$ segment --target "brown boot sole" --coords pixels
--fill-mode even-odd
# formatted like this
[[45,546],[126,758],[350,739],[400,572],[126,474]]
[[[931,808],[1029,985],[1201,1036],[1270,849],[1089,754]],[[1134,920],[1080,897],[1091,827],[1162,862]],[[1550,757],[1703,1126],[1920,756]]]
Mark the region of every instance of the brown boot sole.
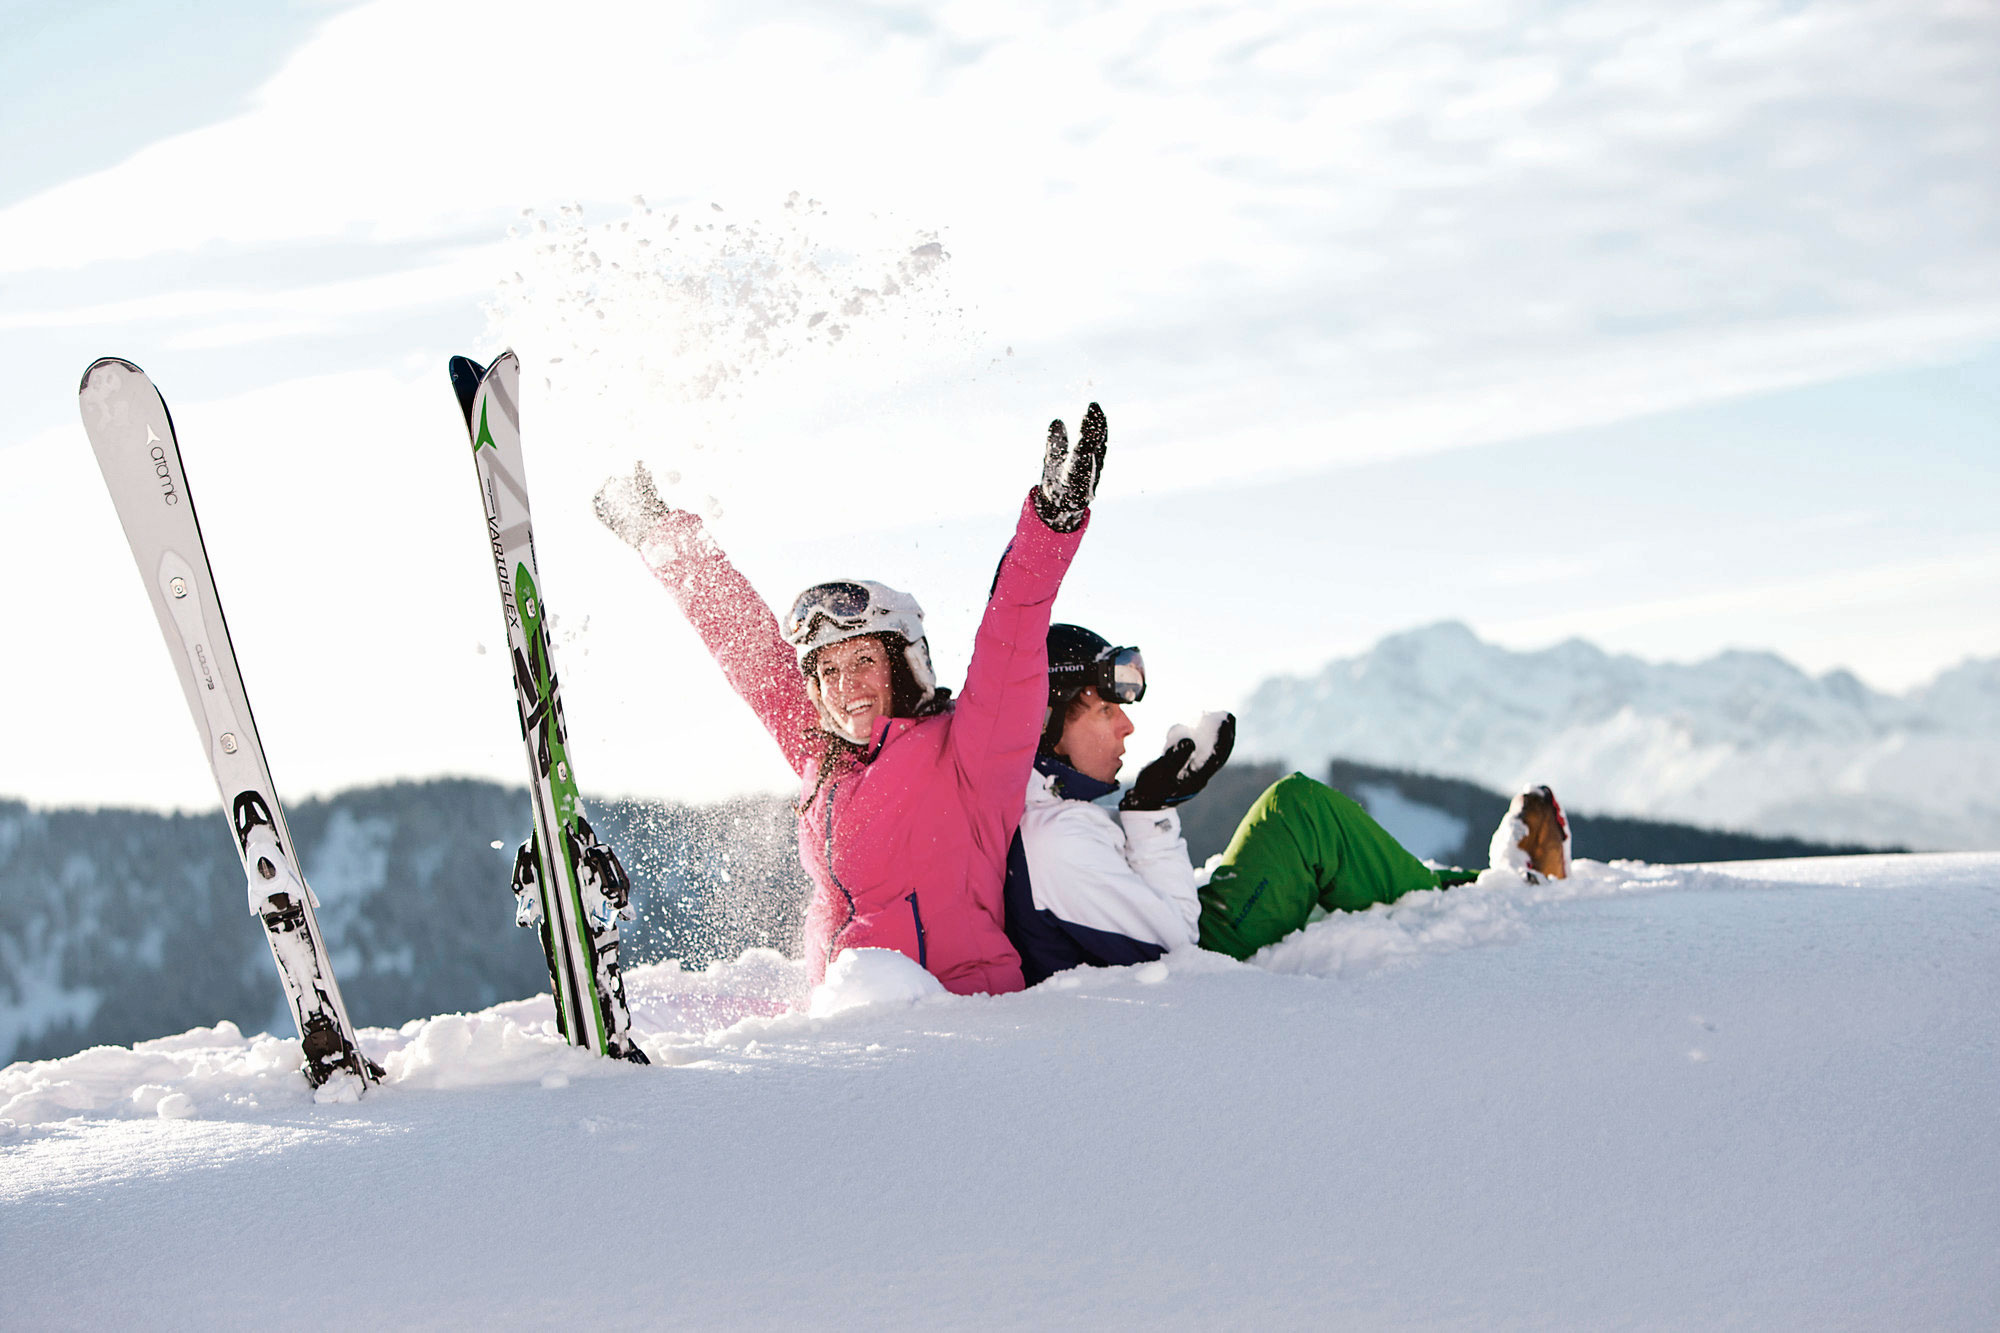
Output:
[[1528,856],[1532,869],[1546,878],[1558,879],[1567,878],[1564,854],[1566,821],[1550,789],[1545,786],[1522,792],[1520,816],[1528,832],[1516,845]]

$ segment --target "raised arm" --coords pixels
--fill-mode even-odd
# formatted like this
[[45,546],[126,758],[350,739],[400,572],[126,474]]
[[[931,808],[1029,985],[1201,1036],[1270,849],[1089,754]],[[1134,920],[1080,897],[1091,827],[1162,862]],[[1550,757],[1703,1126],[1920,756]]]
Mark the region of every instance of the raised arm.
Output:
[[596,495],[596,510],[601,520],[634,548],[673,597],[735,690],[778,743],[792,769],[802,775],[813,752],[809,739],[818,729],[818,716],[806,692],[795,653],[783,637],[775,617],[752,586],[728,560],[695,514],[666,506],[656,495],[642,463],[630,478],[612,478]]
[[1047,694],[1046,638],[1055,597],[1087,525],[1089,508],[1105,458],[1108,429],[1103,411],[1093,402],[1086,412],[1073,445],[1060,420],[1051,423],[1041,482],[1024,501],[1013,538],[1001,558],[976,637],[964,690],[958,700],[951,741],[962,779],[998,802],[1012,802],[1027,779],[1043,724]]

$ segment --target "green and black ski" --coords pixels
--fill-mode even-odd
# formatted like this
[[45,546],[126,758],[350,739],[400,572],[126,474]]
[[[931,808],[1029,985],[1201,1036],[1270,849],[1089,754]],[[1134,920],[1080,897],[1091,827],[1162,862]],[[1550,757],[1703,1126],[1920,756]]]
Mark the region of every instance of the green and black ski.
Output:
[[571,1044],[640,1063],[648,1061],[633,1039],[619,960],[619,921],[632,919],[629,878],[611,847],[597,841],[585,815],[570,757],[544,602],[535,559],[518,412],[519,361],[510,350],[484,369],[467,357],[452,357],[449,373],[467,424],[486,515],[488,541],[498,580],[521,727],[529,763],[534,833],[517,852],[514,877],[517,924],[538,929],[549,969],[560,1029]]

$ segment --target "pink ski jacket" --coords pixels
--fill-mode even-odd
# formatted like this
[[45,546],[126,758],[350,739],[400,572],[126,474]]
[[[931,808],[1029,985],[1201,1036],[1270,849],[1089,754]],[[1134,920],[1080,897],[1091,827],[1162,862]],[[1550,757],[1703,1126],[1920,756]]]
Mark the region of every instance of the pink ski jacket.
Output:
[[1088,524],[1069,534],[1054,533],[1038,517],[1029,494],[1001,563],[976,638],[964,689],[946,712],[928,717],[878,719],[871,744],[860,757],[838,754],[823,784],[818,777],[825,736],[794,651],[761,598],[714,544],[695,515],[676,511],[640,549],[648,564],[673,595],[733,686],[770,732],[813,799],[798,818],[801,861],[816,887],[804,931],[808,972],[815,985],[839,950],[862,947],[894,948],[917,961],[954,993],[1004,993],[1024,987],[1020,957],[1004,932],[1003,888],[1009,846],[1019,825],[1047,699],[1046,635],[1056,594]]

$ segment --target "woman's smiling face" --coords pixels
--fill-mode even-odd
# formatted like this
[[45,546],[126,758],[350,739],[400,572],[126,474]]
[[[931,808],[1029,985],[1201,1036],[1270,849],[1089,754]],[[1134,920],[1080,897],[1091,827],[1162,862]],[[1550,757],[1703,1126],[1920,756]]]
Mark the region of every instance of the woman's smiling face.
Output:
[[878,638],[866,635],[830,644],[818,650],[813,669],[824,710],[849,739],[865,745],[872,737],[876,719],[893,716],[893,683],[886,649]]

